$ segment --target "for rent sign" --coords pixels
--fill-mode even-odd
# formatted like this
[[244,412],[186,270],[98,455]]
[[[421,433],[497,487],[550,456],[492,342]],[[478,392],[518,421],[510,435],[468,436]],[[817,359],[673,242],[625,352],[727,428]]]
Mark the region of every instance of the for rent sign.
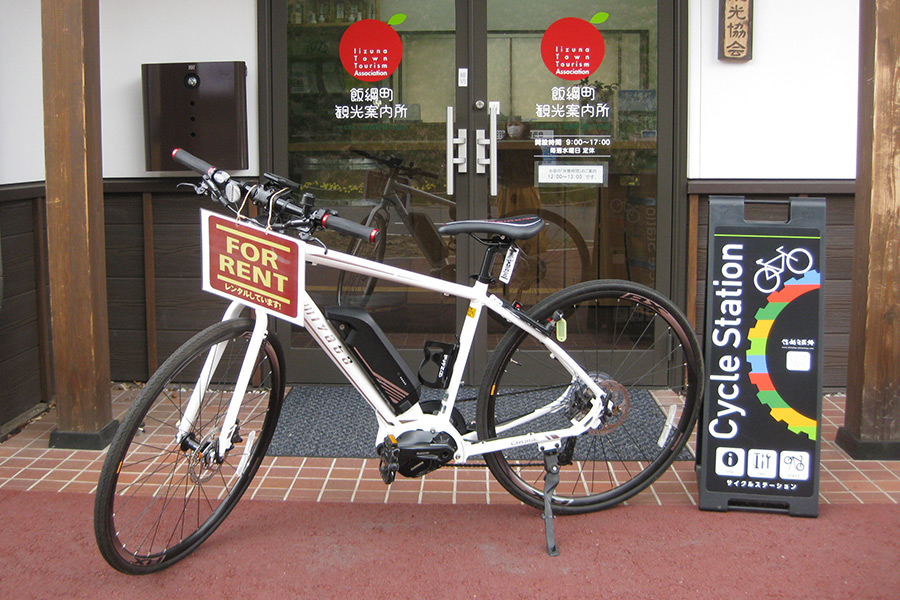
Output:
[[303,313],[302,298],[305,255],[302,241],[265,230],[250,224],[246,221],[240,221],[202,210],[203,252],[203,290],[260,308],[269,313],[303,326]]

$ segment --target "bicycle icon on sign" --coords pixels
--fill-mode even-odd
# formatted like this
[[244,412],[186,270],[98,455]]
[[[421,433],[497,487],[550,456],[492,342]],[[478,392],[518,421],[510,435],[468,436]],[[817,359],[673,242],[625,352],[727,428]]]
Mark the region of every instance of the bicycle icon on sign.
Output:
[[805,464],[802,458],[798,456],[785,456],[783,459],[783,463],[786,467],[790,467],[794,470],[798,472],[802,472],[805,468]]
[[777,255],[767,261],[759,258],[755,263],[760,266],[754,276],[754,284],[757,290],[763,293],[771,293],[782,287],[782,274],[787,270],[796,275],[801,275],[806,272],[812,267],[813,261],[811,253],[803,248],[798,247],[786,253],[781,245],[776,251]]

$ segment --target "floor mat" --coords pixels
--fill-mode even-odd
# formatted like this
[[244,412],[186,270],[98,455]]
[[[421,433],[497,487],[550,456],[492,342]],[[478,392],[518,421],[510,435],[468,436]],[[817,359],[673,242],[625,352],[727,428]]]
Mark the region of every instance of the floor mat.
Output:
[[[276,431],[268,451],[271,456],[291,456],[375,458],[377,426],[375,415],[356,390],[347,386],[304,385],[295,387],[286,397]],[[654,446],[665,422],[665,416],[648,390],[632,391],[628,417],[624,425],[605,435],[583,437],[576,446],[575,460],[642,460],[655,455]],[[469,423],[474,419],[476,388],[463,388],[457,406]],[[439,401],[444,391],[423,388],[421,394],[424,401]],[[522,449],[519,456],[508,455],[510,459],[530,460],[537,457],[534,448]],[[693,460],[693,456],[686,448],[677,459],[681,460]],[[546,399],[534,398],[535,403],[546,402]],[[565,427],[563,421],[557,426]]]

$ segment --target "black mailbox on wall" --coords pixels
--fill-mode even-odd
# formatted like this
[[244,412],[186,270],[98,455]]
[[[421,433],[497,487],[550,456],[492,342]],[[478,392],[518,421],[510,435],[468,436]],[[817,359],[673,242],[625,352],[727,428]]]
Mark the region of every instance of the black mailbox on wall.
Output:
[[145,157],[147,171],[185,170],[183,166],[173,160],[170,154],[174,148],[182,148],[218,167],[230,169],[248,169],[246,99],[246,66],[244,62],[196,62],[188,63],[142,64],[142,72],[145,136]]

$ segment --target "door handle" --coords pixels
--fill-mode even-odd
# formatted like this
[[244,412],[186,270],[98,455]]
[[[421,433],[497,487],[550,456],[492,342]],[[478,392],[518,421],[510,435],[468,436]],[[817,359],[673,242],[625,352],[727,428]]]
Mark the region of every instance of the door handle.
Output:
[[[459,129],[457,134],[454,136],[454,110],[452,106],[447,106],[447,113],[446,138],[446,186],[448,195],[454,195],[454,183],[455,175],[457,171],[454,167],[456,164],[459,173],[467,173],[467,129]],[[454,150],[458,147],[458,153]]]
[[476,173],[481,174],[487,173],[486,169],[490,166],[490,196],[498,196],[498,170],[497,147],[497,123],[499,111],[499,102],[489,102],[489,128],[487,137],[484,129],[477,129],[476,134]]

